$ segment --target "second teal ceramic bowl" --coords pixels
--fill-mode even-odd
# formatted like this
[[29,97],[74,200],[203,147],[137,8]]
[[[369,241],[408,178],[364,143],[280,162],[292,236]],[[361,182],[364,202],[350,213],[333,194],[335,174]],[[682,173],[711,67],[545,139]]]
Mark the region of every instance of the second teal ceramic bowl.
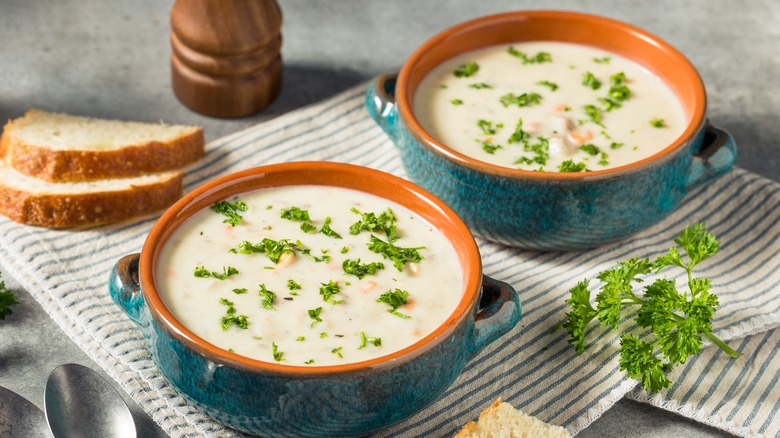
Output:
[[[433,193],[453,208],[477,236],[504,244],[537,250],[574,250],[594,247],[621,240],[659,221],[671,213],[691,190],[723,174],[734,165],[737,145],[729,134],[710,125],[705,118],[706,94],[700,75],[685,57],[663,40],[634,26],[598,16],[563,11],[518,11],[483,17],[450,28],[431,38],[412,54],[398,74],[381,76],[370,85],[366,97],[367,110],[398,147],[405,168],[411,180]],[[635,61],[664,80],[680,99],[688,119],[687,128],[677,140],[651,157],[617,168],[581,173],[536,172],[500,167],[458,153],[424,131],[411,109],[416,89],[426,74],[441,63],[461,53],[492,45],[535,40],[573,42],[602,48]]]

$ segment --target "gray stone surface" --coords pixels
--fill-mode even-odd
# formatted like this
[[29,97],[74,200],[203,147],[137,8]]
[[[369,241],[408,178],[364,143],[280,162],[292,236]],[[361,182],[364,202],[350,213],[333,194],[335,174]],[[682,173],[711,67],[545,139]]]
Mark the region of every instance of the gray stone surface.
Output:
[[[634,23],[666,39],[684,53],[698,69],[708,89],[710,119],[716,125],[731,132],[739,145],[738,165],[779,182],[780,92],[780,57],[777,52],[780,35],[780,4],[774,0],[739,2],[731,0],[706,0],[637,2],[625,0],[542,1],[451,1],[279,0],[284,14],[284,87],[278,100],[262,114],[238,120],[211,119],[191,112],[177,102],[170,90],[169,68],[168,13],[173,1],[151,0],[112,2],[96,0],[0,0],[0,119],[15,118],[31,107],[93,116],[204,125],[208,139],[214,139],[328,97],[386,71],[397,70],[416,46],[443,28],[472,17],[512,9],[569,9],[599,14]],[[96,364],[73,343],[3,266],[3,277],[21,300],[10,317],[0,323],[0,383],[42,406],[43,390],[49,372],[61,363],[74,362],[97,368]],[[625,400],[617,404],[578,436],[588,437],[716,437],[728,434],[653,407]],[[165,436],[137,406],[134,412],[142,437]]]

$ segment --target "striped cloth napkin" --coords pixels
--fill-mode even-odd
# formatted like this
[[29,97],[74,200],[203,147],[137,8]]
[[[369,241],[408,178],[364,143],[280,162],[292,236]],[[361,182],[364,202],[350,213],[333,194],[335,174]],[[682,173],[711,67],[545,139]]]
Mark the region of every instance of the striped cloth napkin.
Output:
[[[498,397],[541,419],[564,426],[574,433],[581,431],[623,397],[644,401],[741,436],[780,436],[780,388],[776,387],[780,378],[780,290],[780,184],[736,168],[722,178],[691,193],[681,207],[666,220],[626,241],[584,252],[548,253],[514,249],[479,240],[486,275],[511,283],[520,293],[524,312],[520,325],[484,350],[434,405],[377,436],[449,436]],[[125,223],[77,231],[59,231],[22,226],[0,217],[0,260],[46,310],[62,329],[134,398],[171,437],[240,436],[214,422],[188,403],[157,371],[146,348],[142,333],[112,302],[107,291],[108,274],[114,263],[125,254],[139,252],[156,216]],[[744,355],[735,361],[712,345],[673,372],[674,387],[656,394],[644,393],[619,370],[617,335],[600,328],[588,333],[593,346],[583,356],[576,357],[564,330],[550,331],[565,314],[568,291],[579,279],[591,278],[615,262],[632,257],[655,257],[667,251],[673,238],[687,225],[703,220],[721,242],[721,253],[696,268],[699,275],[710,277],[721,304],[713,324],[715,333]],[[294,160],[328,160],[354,163],[405,176],[395,147],[369,117],[363,105],[364,85],[319,103],[208,144],[206,157],[187,173],[184,190],[190,190],[215,177],[254,166]],[[630,328],[628,317],[622,324]]]

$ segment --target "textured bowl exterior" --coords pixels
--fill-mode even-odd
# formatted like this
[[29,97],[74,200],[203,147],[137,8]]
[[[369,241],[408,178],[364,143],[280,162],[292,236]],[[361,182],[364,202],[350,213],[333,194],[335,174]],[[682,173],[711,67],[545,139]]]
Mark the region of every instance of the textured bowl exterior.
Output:
[[368,435],[398,422],[422,409],[438,398],[455,379],[468,359],[464,346],[473,336],[473,325],[462,324],[435,347],[410,360],[383,367],[363,369],[343,374],[303,374],[287,375],[259,370],[250,370],[215,362],[194,351],[153,318],[147,333],[151,333],[149,345],[157,366],[164,376],[201,410],[219,422],[241,431],[255,435],[273,437],[344,437]]
[[[599,16],[564,11],[516,11],[478,18],[446,29],[421,45],[408,59],[399,74],[379,76],[366,93],[366,106],[370,114],[396,144],[409,177],[412,181],[433,193],[453,208],[476,235],[503,244],[537,250],[576,250],[590,248],[621,240],[657,222],[670,214],[690,190],[728,171],[736,160],[736,145],[730,135],[709,125],[705,119],[706,95],[701,78],[686,58],[667,43],[647,32],[627,24]],[[635,61],[664,80],[677,95],[688,119],[685,130],[676,141],[652,156],[618,168],[579,173],[535,172],[496,166],[459,153],[443,144],[424,131],[412,112],[412,104],[417,87],[427,74],[442,62],[464,52],[498,44],[535,40],[550,40],[583,44],[603,48]]]
[[397,144],[405,168],[411,180],[437,195],[457,212],[475,234],[492,241],[528,249],[547,250],[575,250],[595,247],[622,239],[659,221],[672,212],[687,191],[686,184],[693,151],[697,150],[702,141],[703,133],[688,142],[685,147],[641,170],[620,173],[608,178],[564,179],[509,178],[483,172],[460,165],[426,148],[408,131],[402,131]]
[[[115,266],[110,275],[109,288],[113,300],[143,331],[156,366],[169,382],[206,414],[229,427],[253,435],[275,437],[363,436],[388,427],[418,412],[442,394],[456,378],[468,360],[490,343],[513,328],[520,318],[520,303],[516,292],[507,284],[482,276],[479,251],[469,230],[451,209],[430,194],[408,182],[378,171],[340,163],[300,162],[265,166],[241,172],[218,179],[191,192],[169,209],[152,229],[141,253],[123,257]],[[398,352],[363,362],[331,366],[291,366],[254,360],[219,348],[200,338],[178,322],[164,304],[156,288],[156,269],[162,248],[177,228],[193,215],[219,200],[251,190],[288,184],[319,184],[352,188],[385,197],[415,211],[444,233],[458,252],[463,269],[464,285],[463,295],[456,309],[444,323],[426,338]]]

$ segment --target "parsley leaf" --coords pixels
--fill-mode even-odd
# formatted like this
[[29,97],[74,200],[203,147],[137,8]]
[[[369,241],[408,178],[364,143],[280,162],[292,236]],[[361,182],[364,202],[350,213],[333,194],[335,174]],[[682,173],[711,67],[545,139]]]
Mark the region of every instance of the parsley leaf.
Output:
[[570,159],[564,161],[559,165],[558,170],[560,172],[569,172],[574,173],[579,172],[586,171],[586,165],[582,162],[576,163]]
[[212,277],[221,280],[225,280],[229,277],[233,275],[237,275],[239,273],[237,268],[231,266],[223,267],[223,272],[211,271],[207,270],[204,266],[195,267],[194,276],[200,278],[207,278]]
[[516,57],[521,60],[522,60],[523,64],[537,64],[547,62],[552,62],[552,57],[550,53],[546,52],[539,52],[535,55],[529,56],[522,52],[511,46],[506,50],[509,54]]
[[333,296],[340,293],[340,287],[337,282],[331,280],[327,283],[321,283],[321,287],[319,288],[319,292],[325,302],[330,302],[334,304],[339,304],[343,302],[338,300],[333,300]]
[[548,87],[551,91],[555,91],[559,88],[558,84],[550,81],[544,80],[536,82],[536,85],[539,85]]
[[454,76],[459,77],[457,78],[469,77],[475,74],[479,69],[479,65],[474,62],[470,62],[460,66],[453,72]]
[[275,308],[273,304],[276,298],[276,294],[266,288],[265,284],[259,284],[259,289],[258,293],[261,298],[261,306],[267,309],[274,310]]
[[392,307],[387,312],[405,319],[410,319],[411,317],[397,311],[398,308],[403,305],[408,304],[408,299],[409,291],[397,289],[390,290],[380,295],[376,302],[382,302]]
[[226,201],[220,201],[211,206],[211,209],[217,213],[225,215],[227,218],[223,222],[235,227],[235,226],[244,219],[238,212],[245,212],[248,208],[247,204],[242,201],[237,201],[233,203]]
[[503,148],[502,146],[489,141],[487,141],[476,139],[476,141],[482,145],[482,149],[486,152],[490,154],[494,154],[496,150]]
[[361,331],[360,336],[361,334],[361,343],[358,349],[362,349],[366,347],[368,343],[370,343],[377,347],[381,346],[382,344],[381,338],[377,337],[368,337],[365,333]]
[[400,272],[406,263],[413,262],[419,262],[423,260],[423,257],[419,254],[418,250],[426,248],[424,247],[408,248],[398,247],[389,242],[385,242],[378,238],[372,235],[370,238],[370,243],[367,244],[369,250],[376,253],[381,254],[384,258],[392,261],[395,268]]
[[[719,242],[705,227],[702,222],[685,228],[674,241],[677,245],[652,261],[648,259],[631,259],[601,273],[596,277],[603,283],[596,297],[596,308],[590,302],[589,281],[583,280],[570,290],[571,297],[565,301],[570,308],[562,325],[570,335],[569,343],[574,345],[576,353],[580,354],[586,349],[585,336],[588,325],[594,319],[616,331],[624,307],[637,306],[635,322],[650,333],[645,340],[626,332],[620,336],[620,368],[633,378],[640,380],[644,390],[655,392],[672,385],[667,375],[676,366],[683,363],[691,356],[700,353],[704,336],[736,359],[740,355],[712,333],[712,320],[719,303],[716,295],[711,293],[711,279],[694,277],[692,271],[695,266],[716,254],[719,249]],[[674,279],[659,278],[644,288],[644,293],[641,297],[634,293],[632,284],[642,282],[642,276],[670,267],[686,270],[687,276],[687,289],[679,289]],[[687,262],[678,249],[683,248]]]
[[248,241],[243,241],[236,247],[229,250],[228,252],[245,254],[260,253],[265,253],[273,263],[278,264],[281,257],[285,254],[295,256],[297,251],[303,245],[299,242],[291,242],[287,239],[283,239],[276,241],[265,237],[261,242],[254,244]]
[[320,315],[322,311],[322,307],[317,307],[319,308],[307,310],[308,314],[309,317],[314,320],[311,324],[310,327],[314,327],[315,323],[322,322]]
[[357,235],[363,230],[371,232],[380,231],[384,232],[388,239],[392,242],[398,239],[396,232],[397,229],[395,216],[390,208],[387,209],[378,216],[373,212],[363,213],[353,207],[351,210],[354,213],[361,215],[361,219],[350,227],[350,235]]
[[665,120],[660,118],[654,118],[649,121],[650,125],[656,128],[662,128],[666,126],[665,124]]
[[596,90],[600,88],[602,84],[591,72],[585,72],[583,75],[583,79],[582,84],[594,90]]
[[523,107],[530,106],[534,104],[540,104],[542,97],[539,93],[524,93],[520,95],[516,95],[513,93],[508,93],[500,97],[500,102],[504,107],[508,107],[511,105],[518,105],[519,107]]
[[329,237],[335,238],[338,239],[342,239],[342,236],[338,233],[333,230],[330,226],[331,221],[331,217],[326,217],[324,223],[319,232]]
[[17,298],[13,292],[7,288],[4,281],[0,279],[0,320],[5,319],[5,317],[12,313],[11,306],[18,303]]
[[294,206],[289,209],[282,209],[280,213],[280,217],[284,219],[295,221],[303,221],[308,222],[311,220],[309,215],[308,210],[303,210],[298,207]]
[[378,262],[374,262],[360,265],[360,259],[353,260],[351,259],[346,259],[342,264],[345,274],[351,274],[361,279],[368,275],[375,275],[378,269],[384,269],[384,264]]
[[234,325],[242,329],[248,329],[248,316],[244,315],[236,315],[236,310],[233,302],[228,300],[224,298],[220,298],[219,302],[227,307],[226,311],[226,315],[221,318],[221,327],[223,331],[227,330],[233,325]]

